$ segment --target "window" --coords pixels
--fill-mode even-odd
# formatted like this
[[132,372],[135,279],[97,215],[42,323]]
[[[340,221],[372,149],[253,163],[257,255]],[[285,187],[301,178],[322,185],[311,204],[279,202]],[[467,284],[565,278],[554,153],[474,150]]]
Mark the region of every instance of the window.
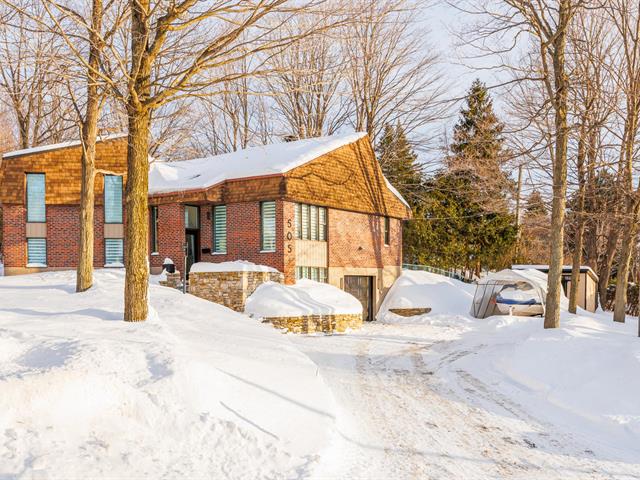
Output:
[[123,223],[122,204],[123,197],[122,178],[121,176],[111,175],[104,175],[104,207],[105,223],[112,224],[119,224]]
[[226,205],[213,206],[213,253],[227,253],[227,210]]
[[28,266],[46,266],[47,262],[47,247],[45,238],[27,238],[27,260]]
[[300,205],[301,213],[301,220],[302,224],[301,233],[301,239],[309,239],[309,205]]
[[327,212],[325,207],[320,207],[303,204],[296,204],[296,238],[306,240],[326,241],[327,237],[327,232],[326,228],[327,222]]
[[274,201],[270,201],[266,202],[261,202],[261,250],[267,252],[274,252],[276,249],[276,205]]
[[39,173],[26,174],[27,192],[27,222],[34,223],[42,223],[46,222],[45,189],[45,174]]
[[313,267],[298,266],[296,269],[296,279],[308,279],[316,281],[323,283],[327,283],[328,275],[328,269],[323,267]]
[[309,233],[311,240],[318,240],[318,207],[314,206],[310,206],[310,213],[309,220],[310,224]]
[[121,266],[124,264],[123,245],[123,239],[105,239],[105,265],[110,266]]
[[199,229],[199,207],[195,206],[185,205],[185,229]]
[[151,244],[151,253],[158,253],[158,210],[158,206],[152,206],[150,212],[150,218],[151,226],[150,224]]
[[390,244],[390,218],[388,217],[384,217],[384,242],[385,246]]
[[327,213],[326,208],[320,206],[319,211],[319,241],[327,241],[327,232],[326,228],[327,224]]

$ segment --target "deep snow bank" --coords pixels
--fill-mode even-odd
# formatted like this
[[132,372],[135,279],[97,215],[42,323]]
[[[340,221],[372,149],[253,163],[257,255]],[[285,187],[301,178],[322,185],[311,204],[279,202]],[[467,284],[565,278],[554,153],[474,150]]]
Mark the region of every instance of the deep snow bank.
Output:
[[566,313],[562,315],[561,329],[544,330],[542,318],[510,317],[493,317],[487,321],[480,321],[475,331],[464,334],[460,340],[460,347],[473,354],[464,356],[452,364],[450,368],[463,369],[517,403],[538,418],[560,427],[591,444],[596,455],[637,462],[640,457],[640,377],[640,341],[637,337],[637,319],[629,318],[627,324],[615,324],[609,314],[575,316]]
[[273,282],[267,282],[259,286],[256,290],[246,301],[245,312],[255,317],[262,318],[330,314],[362,314],[362,304],[354,297],[348,293],[338,288],[328,284],[303,279],[298,281],[293,285],[285,285]]
[[[405,271],[388,294],[379,315],[385,323],[396,323],[406,332],[413,332],[411,324],[422,323],[417,328],[429,328],[431,337],[445,339],[444,343],[425,353],[425,358],[443,384],[465,397],[469,385],[458,383],[462,373],[480,385],[487,395],[504,399],[497,402],[485,402],[481,396],[475,399],[479,405],[501,415],[513,415],[513,411],[523,410],[533,419],[558,427],[590,447],[591,454],[603,458],[637,462],[640,455],[640,355],[640,340],[637,336],[638,319],[628,318],[626,324],[613,323],[610,313],[591,314],[583,311],[578,316],[563,312],[560,329],[544,330],[541,317],[496,316],[485,319],[473,319],[468,313],[475,286],[461,283],[443,276],[424,272]],[[433,311],[426,315],[405,319],[388,312],[389,307],[431,307]]]
[[279,332],[220,306],[164,287],[150,287],[151,320],[137,325],[122,322],[122,272],[97,271],[95,288],[82,294],[73,294],[75,274],[68,272],[0,278],[0,476],[11,478],[285,478],[302,476],[314,463],[319,451],[327,444],[334,421],[333,401],[314,365]]
[[[471,285],[440,275],[423,271],[404,270],[389,291],[379,310],[377,318],[382,321],[390,323],[413,321],[411,322],[421,321],[420,317],[409,321],[388,311],[393,308],[422,308],[427,307],[433,310],[427,315],[431,317],[442,314],[468,315],[475,290],[475,285]],[[426,321],[426,317],[421,320]]]

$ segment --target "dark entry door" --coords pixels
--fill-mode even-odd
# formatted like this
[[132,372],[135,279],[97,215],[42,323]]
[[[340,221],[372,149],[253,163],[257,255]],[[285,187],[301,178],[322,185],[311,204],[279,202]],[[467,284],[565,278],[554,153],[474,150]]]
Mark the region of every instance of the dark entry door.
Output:
[[374,321],[374,314],[373,310],[374,306],[373,291],[373,277],[369,276],[344,276],[344,290],[360,300],[363,306],[363,319],[366,321]]
[[186,257],[186,264],[185,269],[187,276],[189,272],[192,265],[200,260],[199,232],[199,230],[186,230],[186,244],[187,248]]

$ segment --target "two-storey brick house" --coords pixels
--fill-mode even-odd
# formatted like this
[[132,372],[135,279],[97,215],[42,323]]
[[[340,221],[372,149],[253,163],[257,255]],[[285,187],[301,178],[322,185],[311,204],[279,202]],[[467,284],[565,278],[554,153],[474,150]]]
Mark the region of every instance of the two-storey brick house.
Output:
[[[383,176],[367,135],[351,134],[256,147],[215,157],[175,162],[153,162],[150,171],[150,262],[152,273],[160,273],[165,258],[170,257],[180,271],[188,271],[190,264],[200,261],[219,262],[241,259],[277,268],[289,283],[303,277],[331,283],[354,293],[370,308],[366,315],[371,315],[401,270],[402,246],[402,221],[410,216],[410,208]],[[0,181],[5,189],[8,184],[13,192],[0,194],[0,201],[5,212],[4,243],[5,268],[8,274],[56,268],[74,268],[77,257],[80,146],[73,144],[6,154],[0,168]],[[99,142],[97,157],[98,168],[107,172],[96,184],[96,267],[121,265],[122,261],[122,178],[117,175],[126,166],[126,138],[114,138]],[[39,209],[46,211],[34,228],[28,216]]]
[[[79,141],[59,144],[5,153],[0,161],[0,206],[3,211],[3,239],[1,252],[4,258],[5,274],[20,274],[48,270],[61,270],[76,267],[79,249],[79,208],[81,184],[81,146]],[[123,236],[122,187],[126,178],[126,135],[104,137],[96,146],[96,168],[103,172],[97,175],[95,185],[95,226],[94,267],[122,265]]]

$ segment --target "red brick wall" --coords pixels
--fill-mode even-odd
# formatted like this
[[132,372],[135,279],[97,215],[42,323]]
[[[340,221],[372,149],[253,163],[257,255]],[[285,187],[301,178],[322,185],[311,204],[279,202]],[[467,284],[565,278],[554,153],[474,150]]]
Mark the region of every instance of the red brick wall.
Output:
[[[105,265],[104,224],[104,208],[101,206],[95,206],[94,209],[94,267],[101,268]],[[123,215],[123,221],[124,219],[124,213]],[[79,237],[79,231],[77,235]]]
[[[185,240],[184,206],[180,204],[158,205],[158,255],[150,255],[150,263],[152,267],[161,267],[165,258],[170,258],[174,263],[180,272],[184,272],[184,252],[183,247]],[[204,216],[204,209],[201,209],[201,216]],[[149,252],[152,250],[150,245]]]
[[[233,203],[227,205],[227,254],[201,254],[201,261],[217,263],[228,261],[245,260],[258,264],[270,266],[277,269],[285,274],[285,281],[291,282],[295,281],[295,257],[293,233],[291,240],[287,240],[285,226],[285,216],[291,219],[291,227],[286,228],[293,228],[293,204],[277,200],[276,205],[276,252],[261,252],[260,215],[260,202],[251,202]],[[212,249],[212,229],[211,206],[202,206],[201,211],[201,248]],[[287,260],[285,263],[285,249],[288,250],[291,245],[291,253],[286,255]]]
[[[47,222],[47,257],[48,267],[74,269],[77,265],[79,250],[79,206],[47,205],[46,218]],[[4,207],[5,220],[3,226],[5,242],[3,248],[4,262],[7,267],[25,267],[27,263],[26,216],[26,209],[20,205],[8,205]],[[99,268],[103,267],[105,262],[104,253],[104,211],[102,206],[95,206],[94,222],[94,267]]]
[[23,205],[6,205],[3,209],[3,253],[5,267],[24,267],[26,263],[26,209]]
[[401,220],[390,218],[390,245],[384,245],[384,217],[332,209],[328,209],[328,217],[329,267],[372,267],[381,268],[385,266],[401,265],[402,245],[402,237]]
[[47,227],[47,266],[53,268],[75,268],[77,264],[79,252],[79,231],[80,227],[79,214],[79,208],[75,206],[57,205],[47,205],[46,213]]

